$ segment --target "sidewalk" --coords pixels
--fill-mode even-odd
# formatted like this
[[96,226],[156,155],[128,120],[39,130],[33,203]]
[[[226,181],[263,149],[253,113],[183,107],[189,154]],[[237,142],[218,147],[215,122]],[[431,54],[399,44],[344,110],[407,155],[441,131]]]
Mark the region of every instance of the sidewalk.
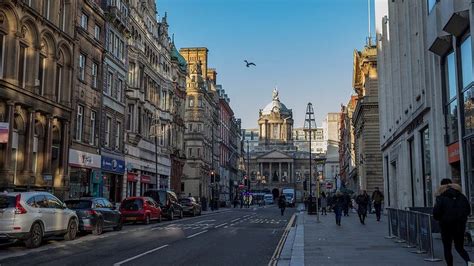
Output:
[[[298,212],[296,224],[289,233],[279,258],[278,265],[402,265],[445,265],[444,262],[427,262],[423,259],[430,257],[426,254],[419,255],[409,252],[416,249],[406,248],[390,239],[385,239],[388,230],[387,217],[383,216],[381,222],[377,222],[373,213],[366,220],[366,225],[361,225],[356,213],[350,213],[350,217],[342,217],[342,226],[336,226],[334,213],[330,213],[326,216],[320,216],[320,223],[316,223],[316,215],[309,215],[305,212]],[[435,257],[443,259],[442,245],[439,235],[434,234]],[[454,265],[464,265],[462,260],[453,248]],[[474,258],[473,247],[466,247],[472,258]]]

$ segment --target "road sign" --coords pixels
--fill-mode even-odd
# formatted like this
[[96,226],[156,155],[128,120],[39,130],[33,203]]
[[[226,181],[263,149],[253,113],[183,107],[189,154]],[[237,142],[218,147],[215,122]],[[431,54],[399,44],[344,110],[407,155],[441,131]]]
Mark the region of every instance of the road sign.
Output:
[[327,183],[326,186],[327,189],[332,189],[333,185],[332,183]]

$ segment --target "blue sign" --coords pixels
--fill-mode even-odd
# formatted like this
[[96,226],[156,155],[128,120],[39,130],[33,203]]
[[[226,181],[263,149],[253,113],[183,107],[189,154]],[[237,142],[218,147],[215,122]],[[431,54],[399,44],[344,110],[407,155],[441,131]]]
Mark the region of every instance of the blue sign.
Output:
[[125,161],[123,160],[113,158],[102,156],[102,160],[101,167],[103,171],[105,171],[123,174],[125,171]]

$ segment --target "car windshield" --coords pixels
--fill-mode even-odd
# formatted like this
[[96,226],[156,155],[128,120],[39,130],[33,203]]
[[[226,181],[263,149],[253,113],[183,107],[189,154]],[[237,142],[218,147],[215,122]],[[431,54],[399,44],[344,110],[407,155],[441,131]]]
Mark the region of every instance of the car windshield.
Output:
[[0,198],[0,209],[11,208],[15,207],[16,203],[16,197],[14,196],[1,195]]
[[133,211],[137,211],[141,209],[142,209],[143,205],[143,201],[140,199],[131,199],[127,200],[124,200],[121,205],[121,208],[125,210]]
[[92,204],[92,201],[88,200],[66,200],[65,203],[67,207],[67,208],[72,209],[86,209],[91,208]]

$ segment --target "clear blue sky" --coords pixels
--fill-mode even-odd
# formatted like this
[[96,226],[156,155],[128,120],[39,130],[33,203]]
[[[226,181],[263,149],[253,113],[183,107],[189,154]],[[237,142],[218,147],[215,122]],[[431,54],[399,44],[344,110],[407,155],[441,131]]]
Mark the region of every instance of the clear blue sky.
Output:
[[[352,92],[352,62],[354,49],[362,49],[368,35],[367,0],[157,0],[157,6],[160,17],[167,11],[170,34],[175,33],[175,43],[178,48],[206,46],[209,50],[209,66],[218,69],[218,83],[222,84],[231,99],[231,105],[237,117],[242,119],[244,128],[257,127],[258,111],[271,101],[272,89],[278,85],[281,100],[288,108],[292,108],[296,127],[303,126],[306,104],[311,101],[315,108],[316,120],[319,127],[327,112],[340,112],[340,103],[347,104]],[[243,62],[244,59],[257,63],[257,67],[248,69]]]

